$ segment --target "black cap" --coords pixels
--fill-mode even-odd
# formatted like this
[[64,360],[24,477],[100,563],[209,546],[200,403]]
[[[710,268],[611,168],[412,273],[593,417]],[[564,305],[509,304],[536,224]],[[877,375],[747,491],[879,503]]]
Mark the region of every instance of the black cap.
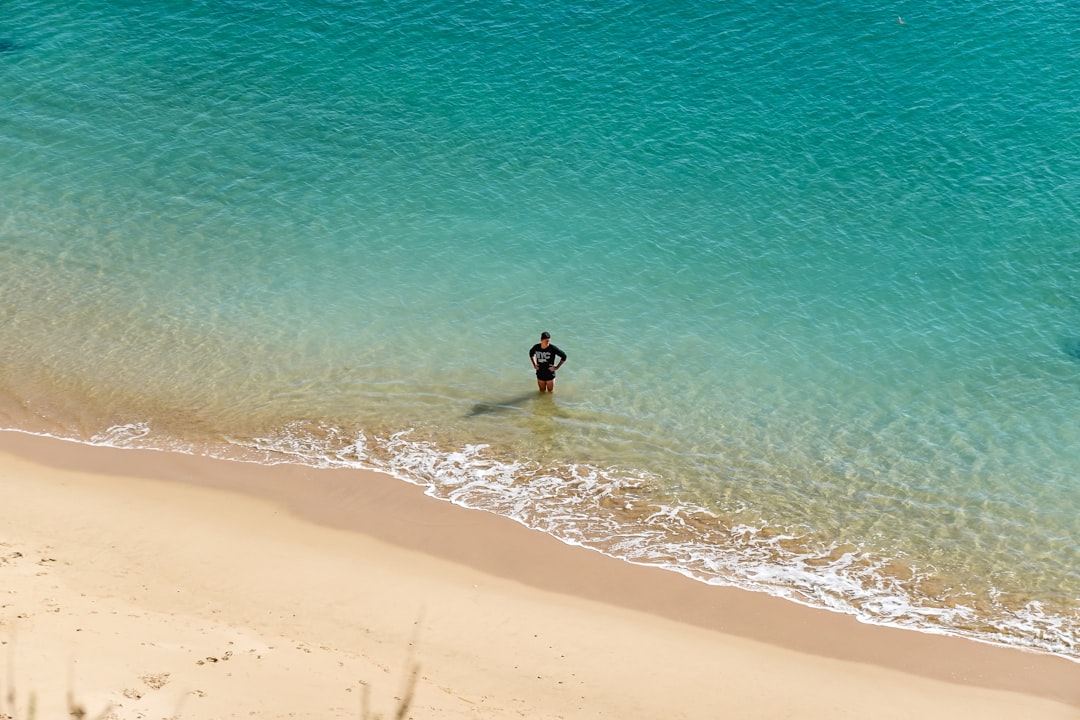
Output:
[[550,339],[550,333],[545,331],[541,333],[541,339]]

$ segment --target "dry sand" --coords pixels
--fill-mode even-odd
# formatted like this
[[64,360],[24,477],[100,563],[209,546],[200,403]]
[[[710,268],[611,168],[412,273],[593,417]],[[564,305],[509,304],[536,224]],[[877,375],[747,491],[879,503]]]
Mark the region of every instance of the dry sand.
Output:
[[414,663],[419,668],[409,718],[981,718],[1080,718],[1080,663],[955,639],[860,624],[853,619],[738,590],[710,587],[662,570],[632,566],[551,539],[508,520],[430,499],[412,485],[374,473],[244,464],[156,452],[97,448],[10,432],[0,432],[0,717],[26,718],[32,695],[39,720],[66,717],[69,691],[93,715],[120,718],[360,718],[366,696],[372,712],[391,717]]

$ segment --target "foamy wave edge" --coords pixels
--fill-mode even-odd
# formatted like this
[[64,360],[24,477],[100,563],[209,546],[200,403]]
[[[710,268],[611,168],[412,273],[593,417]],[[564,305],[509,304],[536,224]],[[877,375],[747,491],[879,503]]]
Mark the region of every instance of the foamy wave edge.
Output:
[[[225,438],[228,449],[242,449],[244,456],[155,437],[148,423],[132,423],[113,427],[86,440],[10,427],[5,430],[95,446],[172,452],[267,465],[290,463],[323,468],[348,468],[376,471],[424,488],[425,495],[463,507],[501,515],[560,540],[632,564],[667,569],[702,583],[761,592],[810,607],[851,615],[865,623],[965,638],[988,644],[1050,654],[1080,663],[1080,619],[1047,613],[1038,601],[989,619],[967,605],[936,607],[919,603],[883,570],[890,562],[849,550],[826,548],[815,554],[793,554],[782,547],[793,536],[762,526],[734,525],[703,533],[695,542],[673,536],[720,519],[704,508],[676,500],[668,505],[647,499],[653,480],[648,474],[583,464],[543,467],[532,461],[506,461],[493,458],[485,444],[469,444],[453,450],[440,449],[430,442],[411,438],[413,430],[403,430],[384,436],[361,434],[347,440],[338,429],[297,423],[270,438]],[[614,520],[613,507],[634,508],[645,511],[634,526]],[[972,624],[990,624],[991,630],[974,630]]]

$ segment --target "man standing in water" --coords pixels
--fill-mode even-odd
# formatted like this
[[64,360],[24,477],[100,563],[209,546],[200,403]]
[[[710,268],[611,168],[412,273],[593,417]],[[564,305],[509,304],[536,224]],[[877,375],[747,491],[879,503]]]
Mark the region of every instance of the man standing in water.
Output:
[[[539,391],[553,393],[554,389],[555,372],[566,362],[567,356],[564,352],[550,342],[550,334],[546,331],[541,333],[541,341],[530,349],[529,355],[536,374]],[[553,362],[556,355],[559,359],[559,363],[553,366]]]

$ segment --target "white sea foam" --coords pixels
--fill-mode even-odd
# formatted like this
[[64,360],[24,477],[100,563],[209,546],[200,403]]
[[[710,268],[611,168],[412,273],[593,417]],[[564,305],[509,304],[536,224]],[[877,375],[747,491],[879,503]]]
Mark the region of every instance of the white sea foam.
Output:
[[119,447],[128,447],[147,437],[151,431],[150,424],[143,422],[111,426],[103,432],[93,435],[90,439],[90,444]]

